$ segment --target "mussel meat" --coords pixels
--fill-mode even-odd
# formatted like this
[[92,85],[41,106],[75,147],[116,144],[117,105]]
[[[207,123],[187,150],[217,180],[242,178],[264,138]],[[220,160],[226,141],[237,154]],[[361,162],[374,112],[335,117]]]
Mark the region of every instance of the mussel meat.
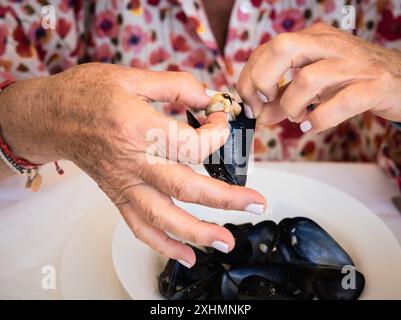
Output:
[[[236,116],[234,120],[229,121],[230,133],[226,143],[217,151],[213,153],[205,160],[203,164],[209,175],[215,178],[231,184],[245,186],[247,178],[248,162],[252,144],[256,123],[256,119],[250,119],[245,116],[244,107],[242,103],[238,103],[241,107],[241,112]],[[191,112],[187,110],[187,119],[189,124],[194,128],[200,127],[200,123]]]

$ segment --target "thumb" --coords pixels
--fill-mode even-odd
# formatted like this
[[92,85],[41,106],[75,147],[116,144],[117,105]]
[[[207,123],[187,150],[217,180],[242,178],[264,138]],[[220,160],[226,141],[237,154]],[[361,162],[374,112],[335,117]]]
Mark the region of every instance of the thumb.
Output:
[[205,93],[205,89],[199,81],[191,74],[186,72],[152,71],[146,71],[145,81],[141,81],[141,83],[136,82],[136,93],[144,96],[150,100],[161,102],[177,102],[196,109],[205,109],[210,101],[210,97]]

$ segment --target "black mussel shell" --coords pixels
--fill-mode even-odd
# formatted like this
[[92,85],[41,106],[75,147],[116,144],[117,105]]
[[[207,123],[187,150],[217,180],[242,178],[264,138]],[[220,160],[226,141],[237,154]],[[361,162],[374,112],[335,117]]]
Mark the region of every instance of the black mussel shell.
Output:
[[247,228],[228,223],[224,225],[232,234],[235,240],[235,245],[233,249],[227,254],[213,249],[211,252],[211,258],[213,262],[218,263],[222,263],[234,265],[244,265],[248,262],[252,255],[252,245],[244,230]]
[[224,271],[224,267],[212,263],[208,255],[202,251],[194,247],[192,247],[195,252],[197,261],[195,265],[191,268],[187,268],[175,260],[171,259],[168,262],[165,268],[158,277],[159,290],[163,297],[173,300],[191,300],[212,299],[216,299],[220,297],[220,283],[222,275]]
[[342,248],[328,233],[315,222],[310,219],[302,217],[284,219],[279,223],[280,233],[280,240],[277,247],[283,262],[294,263],[307,263],[319,265],[326,265],[340,267],[347,265],[354,265],[352,260],[348,254]]
[[278,226],[275,222],[268,220],[258,223],[248,230],[246,234],[252,246],[252,255],[248,262],[252,264],[268,262],[268,260],[279,239],[280,232]]
[[198,299],[264,299],[268,300],[283,299],[302,299],[349,300],[357,299],[364,289],[365,281],[363,274],[356,270],[350,257],[332,237],[316,223],[308,218],[298,217],[283,219],[278,225],[272,221],[263,221],[255,225],[249,223],[240,225],[226,224],[226,228],[231,231],[236,241],[234,249],[228,255],[210,248],[206,253],[193,247],[197,258],[197,263],[191,269],[187,269],[176,261],[170,259],[159,278],[159,289],[162,295],[169,299],[191,300]]
[[303,292],[313,295],[322,300],[354,300],[358,298],[364,289],[365,281],[363,274],[358,271],[353,267],[343,271],[341,267],[333,266],[297,263],[295,264],[286,264],[285,267],[289,275],[290,281]]
[[[252,145],[256,122],[256,119],[250,119],[245,116],[243,104],[241,102],[242,112],[238,115],[234,121],[230,121],[230,134],[225,144],[220,149],[209,156],[204,162],[204,166],[208,173],[212,177],[226,182],[230,184],[245,186],[247,178],[248,161]],[[200,127],[200,124],[196,118],[187,110],[187,117],[189,125],[195,128]]]
[[279,236],[279,229],[276,223],[272,221],[263,221],[253,226],[248,224],[239,226],[231,224],[223,225],[233,234],[235,241],[235,246],[233,250],[226,254],[213,249],[212,260],[216,262],[229,264],[233,266],[239,266],[251,264],[258,264],[268,262],[270,255],[277,243]]
[[253,224],[251,223],[246,223],[242,224],[236,225],[241,231],[246,232],[251,228],[253,227]]
[[224,273],[221,285],[221,294],[224,299],[235,300],[239,299],[242,300],[277,300],[300,299],[307,299],[313,296],[309,294],[305,294],[292,285],[285,270],[281,264],[267,264],[258,266],[233,269]]

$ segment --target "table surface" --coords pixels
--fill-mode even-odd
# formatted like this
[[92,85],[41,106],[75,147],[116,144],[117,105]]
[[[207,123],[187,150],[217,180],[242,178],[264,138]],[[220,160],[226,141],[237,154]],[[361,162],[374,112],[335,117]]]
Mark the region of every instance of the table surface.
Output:
[[[67,215],[63,212],[42,213],[38,210],[11,215],[12,208],[23,203],[28,204],[39,196],[23,190],[24,181],[20,179],[10,179],[0,183],[0,299],[42,299],[79,298],[126,299],[127,295],[122,288],[112,267],[111,254],[111,240],[115,224],[118,216],[114,214],[97,216],[89,216],[77,211],[72,210]],[[392,197],[398,195],[398,190],[388,177],[374,164],[282,162],[270,162],[257,165],[306,176],[329,184],[352,196],[364,204],[380,217],[393,233],[401,244],[401,216],[391,201]],[[67,184],[74,179],[83,178],[83,173],[71,163],[64,161],[62,165],[66,171],[66,175],[62,177],[57,176],[52,166],[44,167],[44,184],[40,193],[41,197],[51,195],[53,189],[59,187],[61,183]],[[41,272],[43,265],[54,265],[57,271],[58,286],[53,290],[44,290],[40,284],[43,276]],[[78,235],[80,243],[78,251],[73,244]],[[71,266],[73,260],[80,262]],[[70,205],[66,199],[66,206]]]

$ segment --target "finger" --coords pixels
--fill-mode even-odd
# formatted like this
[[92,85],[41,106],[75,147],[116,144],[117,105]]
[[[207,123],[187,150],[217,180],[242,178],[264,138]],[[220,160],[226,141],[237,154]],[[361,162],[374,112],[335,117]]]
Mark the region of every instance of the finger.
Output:
[[145,219],[142,218],[140,213],[132,206],[128,203],[119,206],[120,211],[124,219],[138,240],[142,241],[154,250],[169,258],[177,260],[185,266],[188,267],[192,267],[196,261],[196,257],[193,249],[177,240],[171,238],[163,231],[147,223]]
[[223,145],[229,136],[229,130],[226,112],[219,112],[213,113],[208,116],[205,123],[200,127],[195,129],[187,124],[168,117],[154,111],[154,115],[151,116],[152,120],[144,123],[146,135],[146,151],[148,155],[155,155],[177,161],[195,164],[201,163],[204,159]]
[[268,97],[263,95],[257,91],[252,82],[250,77],[250,73],[252,68],[252,64],[250,60],[243,69],[240,75],[236,88],[241,98],[245,105],[250,106],[247,116],[250,118],[258,118],[262,111],[268,101]]
[[280,106],[280,98],[288,87],[288,84],[279,89],[278,96],[278,98],[266,104],[257,120],[259,124],[263,124],[272,125],[282,121],[283,120],[287,118],[287,116],[283,111]]
[[281,34],[267,44],[263,53],[253,66],[251,74],[251,78],[254,85],[257,89],[263,93],[267,93],[275,90],[274,89],[287,71],[291,68],[301,67],[324,58],[324,55],[318,41],[313,37],[306,34]]
[[301,123],[301,130],[305,132],[309,131],[314,133],[323,131],[332,127],[336,126],[342,122],[356,115],[364,112],[370,109],[375,102],[371,100],[371,96],[365,92],[373,92],[378,88],[369,87],[369,82],[365,81],[356,84],[352,84],[342,90],[331,99],[321,104],[307,116],[307,120]]
[[319,41],[314,37],[306,33],[285,33],[279,35],[258,49],[260,51],[256,56],[252,61],[248,62],[250,66],[241,73],[238,90],[242,98],[250,104],[252,108],[260,108],[260,106],[251,104],[257,101],[257,93],[258,91],[265,95],[271,103],[277,96],[277,87],[280,80],[290,68],[301,67],[324,58],[326,54],[324,47],[320,46]]
[[141,179],[153,186],[165,194],[181,201],[201,204],[206,206],[228,210],[244,210],[256,214],[261,214],[265,212],[267,206],[265,198],[257,191],[247,188],[228,184],[219,180],[196,173],[188,166],[181,164],[159,164],[153,165],[145,164],[141,173]]
[[294,119],[302,115],[308,106],[318,99],[316,97],[323,97],[334,91],[336,92],[353,79],[351,75],[344,71],[341,65],[330,59],[331,60],[321,60],[302,68],[297,74],[292,82],[291,82],[283,93],[280,99],[280,107],[287,116]]
[[149,185],[142,184],[132,187],[124,192],[125,196],[136,209],[146,220],[150,224],[157,228],[173,234],[183,240],[201,246],[209,246],[226,253],[233,249],[235,242],[231,233],[224,227],[214,224],[201,221],[191,215],[182,209],[174,205],[171,199],[164,194]]
[[208,97],[202,84],[191,74],[186,72],[152,71],[145,70],[146,74],[141,81],[137,81],[137,69],[134,74],[132,72],[133,81],[135,81],[135,91],[144,96],[150,100],[164,102],[177,102],[193,108],[200,109],[205,109],[210,101],[210,97]]

